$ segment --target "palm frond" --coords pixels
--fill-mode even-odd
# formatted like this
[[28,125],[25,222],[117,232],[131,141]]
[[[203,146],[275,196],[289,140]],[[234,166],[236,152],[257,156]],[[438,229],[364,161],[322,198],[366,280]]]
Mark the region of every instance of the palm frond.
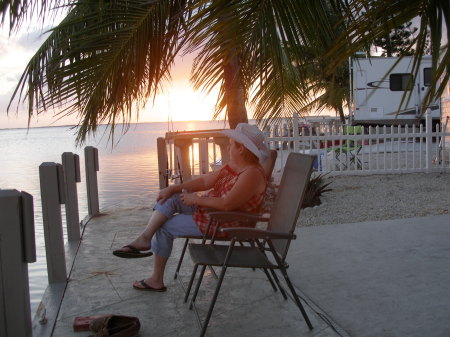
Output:
[[[421,18],[416,38],[411,43],[411,48],[415,46],[414,63],[412,72],[416,74],[426,47],[426,36],[429,30],[431,42],[430,50],[433,57],[432,65],[433,75],[433,83],[424,100],[425,106],[441,95],[449,78],[450,54],[448,47],[448,41],[450,37],[450,4],[448,0],[438,0],[434,1],[422,0],[378,0],[375,6],[371,1],[363,0],[348,2],[344,0],[332,0],[335,6],[346,13],[343,19],[347,24],[347,28],[326,56],[333,60],[330,64],[327,71],[331,71],[344,62],[356,52],[363,49],[367,50],[374,39],[387,34],[396,27],[410,21],[416,17]],[[445,26],[448,35],[444,38],[442,34]]]
[[95,2],[84,0],[78,2],[61,23],[53,29],[51,34],[28,64],[14,95],[25,96],[29,104],[29,117],[34,111],[38,114],[52,108],[61,109],[59,115],[78,114],[80,126],[77,141],[82,143],[89,132],[94,131],[100,123],[108,123],[111,127],[111,135],[113,135],[115,123],[121,122],[127,125],[138,110],[134,109],[144,106],[149,97],[154,97],[170,76],[170,69],[177,54],[184,44],[183,33],[184,16],[187,2],[183,0],[144,1],[140,0]]
[[260,2],[255,1],[217,0],[207,6],[200,8],[191,19],[191,39],[189,51],[197,51],[198,55],[194,64],[192,82],[195,88],[210,92],[217,86],[221,88],[216,107],[216,115],[225,108],[227,100],[225,96],[226,89],[223,82],[223,68],[234,56],[239,59],[239,73],[241,84],[247,98],[255,108],[253,117],[259,119],[267,118],[274,119],[289,115],[298,110],[301,101],[305,100],[304,84],[310,74],[303,68],[296,66],[296,60],[301,62],[309,57],[309,50],[323,48],[330,43],[335,35],[331,21],[325,26],[318,35],[315,21],[318,16],[326,17],[328,8],[323,5],[323,1],[301,0]]
[[55,9],[52,13],[57,14],[59,10],[63,10],[73,5],[74,0],[44,0],[40,1],[22,0],[2,0],[0,3],[0,21],[1,25],[5,25],[8,22],[10,32],[18,31],[24,21],[33,17],[38,17],[43,23],[51,11],[48,9],[52,8]]

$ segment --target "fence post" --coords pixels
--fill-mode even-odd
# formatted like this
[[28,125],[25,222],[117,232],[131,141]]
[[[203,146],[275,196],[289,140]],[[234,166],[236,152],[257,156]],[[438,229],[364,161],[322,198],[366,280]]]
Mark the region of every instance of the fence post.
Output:
[[99,212],[98,184],[97,179],[97,171],[99,171],[98,151],[96,147],[88,146],[84,148],[85,156],[86,183],[87,194],[88,204],[88,212],[90,216],[96,216]]
[[294,149],[293,147],[294,152],[298,152],[299,148],[299,121],[298,114],[295,112],[294,111],[293,118],[293,129],[294,145]]
[[43,162],[39,168],[42,208],[42,212],[44,229],[44,235],[46,252],[48,276],[49,283],[64,282],[67,278],[62,222],[61,211],[61,204],[65,203],[64,178],[62,165],[51,162]]
[[66,213],[67,235],[69,241],[78,241],[80,238],[80,228],[79,213],[77,191],[76,183],[81,181],[80,174],[79,156],[70,152],[64,152],[62,155],[62,164],[64,169],[66,201],[65,206]]
[[432,123],[433,125],[432,120],[431,110],[428,108],[426,111],[425,115],[426,119],[426,166],[427,172],[431,171],[433,158],[432,147]]
[[36,254],[34,230],[33,197],[27,193],[14,190],[0,190],[0,295],[0,336],[11,337],[19,336],[32,337],[32,330],[28,270],[27,263],[36,262]]
[[166,145],[165,138],[161,137],[157,137],[157,149],[158,159],[159,181],[159,185],[160,189],[162,189],[168,186],[168,160],[167,149]]

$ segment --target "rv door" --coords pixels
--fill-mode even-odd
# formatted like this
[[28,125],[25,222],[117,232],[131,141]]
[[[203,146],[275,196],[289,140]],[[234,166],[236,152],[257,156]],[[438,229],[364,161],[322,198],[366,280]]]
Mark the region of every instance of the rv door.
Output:
[[[419,100],[418,102],[419,108],[419,112],[422,116],[422,104],[425,97],[432,83],[432,73],[431,62],[422,62],[420,66],[419,71],[417,82],[418,90],[418,95]],[[440,100],[438,99],[434,101],[428,106],[432,112],[433,119],[440,118]]]
[[366,71],[361,69],[356,69],[355,72],[354,96],[355,102],[355,107],[363,106],[367,104],[367,78]]

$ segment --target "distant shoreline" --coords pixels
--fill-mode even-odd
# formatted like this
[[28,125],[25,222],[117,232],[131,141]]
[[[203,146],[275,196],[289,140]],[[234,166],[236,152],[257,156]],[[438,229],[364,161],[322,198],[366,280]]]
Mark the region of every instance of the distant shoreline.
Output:
[[[70,125],[54,125],[42,126],[22,127],[4,128],[0,127],[0,131],[3,130],[15,130],[32,129],[53,128],[76,128],[80,126],[78,125],[72,125],[68,124]],[[170,122],[170,124],[175,123],[191,123],[208,122],[212,120],[207,119],[209,120],[196,120],[180,121],[176,121]],[[168,124],[167,120],[163,122],[161,121],[157,122],[135,122],[129,123],[129,125],[148,124]],[[214,120],[214,122],[221,123],[221,122],[226,123],[228,123],[226,121],[222,120]],[[104,127],[108,127],[110,125],[108,124],[99,124],[98,126]],[[120,127],[124,124],[117,124],[116,127]]]

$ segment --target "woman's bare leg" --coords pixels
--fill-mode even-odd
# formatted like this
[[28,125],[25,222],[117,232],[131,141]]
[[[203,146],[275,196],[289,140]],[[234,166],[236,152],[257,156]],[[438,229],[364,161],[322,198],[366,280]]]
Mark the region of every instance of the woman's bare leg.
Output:
[[[148,278],[143,281],[149,286],[156,289],[160,289],[160,288],[164,287],[164,273],[166,265],[168,258],[155,254],[154,257],[154,266],[152,275]],[[134,286],[139,288],[143,288],[139,281],[135,281],[133,284]]]
[[[146,227],[144,231],[134,240],[128,245],[130,245],[139,250],[147,250],[150,248],[151,240],[155,232],[166,222],[168,218],[161,212],[157,210],[155,210],[150,218]],[[132,250],[128,247],[124,247],[120,250],[126,251]]]

